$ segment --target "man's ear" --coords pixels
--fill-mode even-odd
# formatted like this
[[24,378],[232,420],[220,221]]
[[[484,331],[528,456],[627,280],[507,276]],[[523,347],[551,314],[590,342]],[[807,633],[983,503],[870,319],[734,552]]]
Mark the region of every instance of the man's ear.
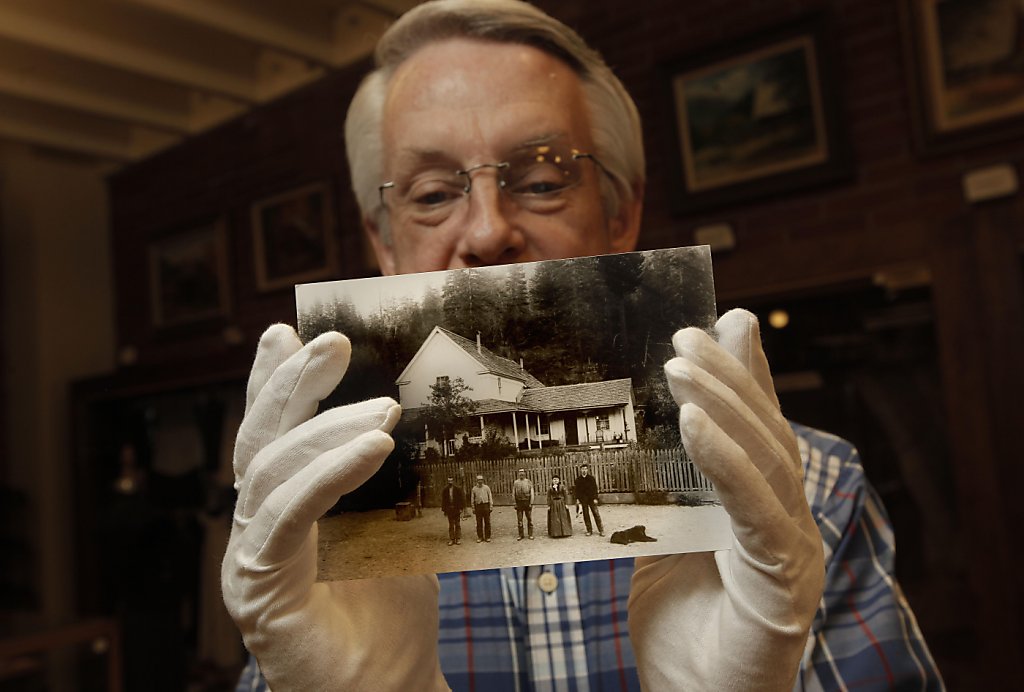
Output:
[[609,221],[609,239],[612,253],[632,252],[637,246],[642,217],[643,201],[643,184],[634,186],[632,200],[621,202],[617,215]]
[[375,221],[369,218],[363,218],[363,224],[364,232],[366,233],[378,262],[382,274],[387,276],[396,275],[394,251],[390,243],[383,237],[382,232]]

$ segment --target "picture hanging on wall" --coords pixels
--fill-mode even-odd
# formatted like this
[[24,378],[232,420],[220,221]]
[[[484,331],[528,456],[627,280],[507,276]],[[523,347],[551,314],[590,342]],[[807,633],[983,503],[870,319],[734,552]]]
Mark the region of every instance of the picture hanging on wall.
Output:
[[974,2],[942,2],[938,0],[906,0],[901,4],[909,67],[918,99],[917,137],[919,148],[926,152],[963,148],[1024,135],[1024,5],[1015,0],[978,0]]
[[257,202],[252,208],[252,220],[257,287],[262,291],[290,288],[299,283],[333,278],[337,275],[334,230],[334,210],[329,186],[325,181],[289,191]]
[[160,327],[189,323],[224,316],[228,308],[228,284],[225,227],[223,218],[155,241],[150,246],[151,310],[154,325]]
[[809,20],[744,41],[732,42],[720,51],[704,51],[667,66],[680,160],[671,195],[678,211],[692,211],[835,180],[847,174],[849,169],[839,133],[837,98],[830,89],[833,82],[823,48],[824,29],[820,20]]

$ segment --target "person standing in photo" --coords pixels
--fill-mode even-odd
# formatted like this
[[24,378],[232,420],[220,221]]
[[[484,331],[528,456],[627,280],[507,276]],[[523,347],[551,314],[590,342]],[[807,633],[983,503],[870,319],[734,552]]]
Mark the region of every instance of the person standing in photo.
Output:
[[598,489],[595,476],[590,475],[588,464],[582,464],[579,475],[574,480],[574,494],[578,510],[581,506],[587,535],[592,535],[593,529],[590,515],[592,514],[600,536],[604,536],[603,525],[598,508]]
[[491,542],[491,526],[490,517],[493,501],[491,490],[485,483],[482,475],[476,475],[476,485],[471,489],[471,500],[476,521],[477,542]]
[[560,477],[554,476],[552,480],[552,484],[547,493],[548,507],[548,535],[553,538],[567,537],[572,535],[572,525],[567,503],[567,491],[560,481]]
[[525,515],[528,528],[528,537],[531,541],[535,538],[532,519],[532,506],[535,495],[532,482],[526,475],[525,469],[518,469],[517,479],[513,484],[513,498],[515,503],[518,529],[518,541],[523,540],[524,536],[523,520]]
[[454,485],[454,478],[450,476],[447,479],[447,484],[442,493],[441,508],[448,520],[449,546],[461,544],[461,513],[465,505],[465,496],[462,488]]

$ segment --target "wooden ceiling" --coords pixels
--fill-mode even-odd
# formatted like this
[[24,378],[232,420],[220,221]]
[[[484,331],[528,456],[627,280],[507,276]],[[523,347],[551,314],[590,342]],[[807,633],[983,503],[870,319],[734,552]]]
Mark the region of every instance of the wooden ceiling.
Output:
[[369,54],[385,27],[418,0],[0,0],[0,138],[117,163],[136,161],[234,117]]

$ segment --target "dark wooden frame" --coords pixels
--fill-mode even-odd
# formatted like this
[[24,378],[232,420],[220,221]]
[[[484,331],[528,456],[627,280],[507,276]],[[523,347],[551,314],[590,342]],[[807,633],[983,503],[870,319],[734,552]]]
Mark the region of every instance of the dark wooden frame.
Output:
[[[254,259],[257,288],[263,292],[292,287],[296,284],[336,278],[338,271],[335,232],[336,216],[331,185],[325,181],[320,181],[260,200],[252,205],[251,214]],[[319,196],[319,219],[314,208],[307,208],[299,211],[304,216],[298,222],[307,226],[312,233],[308,239],[312,241],[315,255],[308,257],[309,262],[290,271],[285,269],[272,272],[271,261],[278,255],[288,252],[286,247],[272,247],[273,243],[268,243],[268,235],[281,232],[280,228],[268,227],[268,223],[274,223],[267,215],[286,206],[307,202]],[[301,258],[292,257],[301,264]]]
[[[672,125],[673,141],[665,144],[678,152],[669,174],[670,194],[674,213],[683,213],[732,204],[836,181],[850,176],[852,170],[848,146],[844,134],[841,109],[826,20],[823,15],[815,15],[788,25],[726,44],[716,50],[704,50],[667,63],[661,68]],[[808,94],[814,130],[814,150],[812,156],[761,164],[745,172],[741,171],[728,178],[701,181],[694,174],[693,149],[689,142],[686,111],[682,109],[679,91],[683,82],[692,82],[716,71],[764,61],[801,49],[805,58]]]
[[[902,0],[899,4],[905,60],[914,102],[914,139],[918,152],[924,155],[939,154],[982,146],[1008,139],[1024,137],[1024,98],[1006,112],[992,112],[951,119],[940,112],[945,87],[942,72],[941,58],[942,40],[935,11],[937,0]],[[1024,30],[1024,10],[1018,10],[1018,42]]]
[[[226,220],[221,217],[210,222],[194,226],[187,230],[162,237],[151,242],[149,246],[150,296],[151,320],[155,327],[167,327],[224,317],[228,312],[230,303],[228,273]],[[190,278],[215,285],[216,292],[209,304],[190,307],[181,302],[181,297],[166,294],[166,263],[182,259],[181,254],[191,252],[203,253],[204,247],[213,254],[204,259],[200,257],[196,265],[201,273],[204,269],[208,275]],[[194,295],[209,295],[209,286],[203,286],[194,291]],[[186,294],[190,287],[185,286]]]

